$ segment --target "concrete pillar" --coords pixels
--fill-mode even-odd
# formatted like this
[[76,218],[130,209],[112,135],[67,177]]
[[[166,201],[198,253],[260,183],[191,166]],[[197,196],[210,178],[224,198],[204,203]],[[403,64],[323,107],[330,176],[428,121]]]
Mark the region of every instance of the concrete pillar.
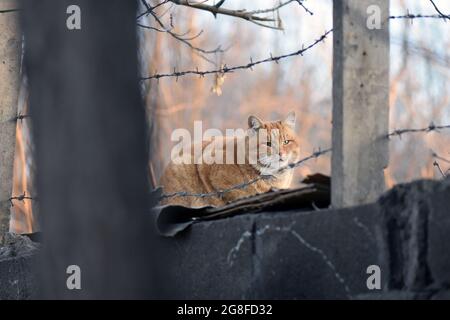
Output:
[[[4,234],[9,231],[10,213],[10,199],[12,190],[13,178],[13,169],[15,145],[16,124],[17,108],[20,80],[21,50],[22,46],[18,15],[18,11],[0,13],[0,246],[3,241]],[[17,1],[13,0],[0,1],[0,11],[17,8]]]
[[388,140],[384,138],[388,133],[389,59],[389,0],[334,0],[334,14],[333,90],[332,173],[332,205],[336,208],[374,202],[385,189],[384,170],[388,163]]

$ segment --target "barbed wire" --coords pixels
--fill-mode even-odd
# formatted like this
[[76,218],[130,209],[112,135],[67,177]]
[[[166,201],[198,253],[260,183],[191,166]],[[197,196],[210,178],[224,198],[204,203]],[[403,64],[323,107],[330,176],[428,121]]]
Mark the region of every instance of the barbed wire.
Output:
[[24,118],[25,119],[31,118],[31,116],[27,114],[20,114],[18,115],[11,120],[18,122],[17,121],[23,122]]
[[408,13],[404,15],[395,15],[389,16],[389,19],[418,19],[423,18],[440,19],[444,19],[446,18],[438,14],[412,14]]
[[[411,13],[406,9],[407,13],[403,15],[393,15],[389,16],[389,19],[412,19],[429,18],[446,19],[450,19],[450,15],[443,13],[435,4],[432,0],[430,0],[435,9],[438,14],[420,14],[422,13],[415,14]],[[314,13],[310,10],[304,6],[303,1],[299,0],[287,0],[289,1],[281,2],[276,6],[266,9],[261,9],[249,11],[241,10],[235,10],[240,13],[244,12],[248,15],[249,14],[255,14],[268,13],[276,11],[285,6],[293,2],[297,2],[308,14],[313,15]],[[168,3],[173,3],[178,4],[177,1],[168,0],[164,0],[154,6],[150,6],[145,0],[142,0],[143,5],[145,6],[146,10],[137,16],[137,20],[138,19],[145,15],[149,15],[153,11],[159,7]],[[215,6],[209,6],[214,10]],[[221,2],[218,8],[224,3]],[[192,4],[195,5],[195,3]]]
[[433,163],[433,167],[434,165],[439,171],[443,178],[446,178],[447,176],[447,174],[443,172],[443,171],[439,163],[435,160]]
[[[202,71],[197,68],[194,70],[177,71],[175,67],[172,73],[164,73],[160,74],[156,73],[153,75],[139,78],[142,81],[170,77],[175,77],[177,81],[179,77],[189,75],[197,75],[201,77],[212,74],[223,74],[233,72],[237,70],[250,69],[255,66],[262,63],[274,62],[278,63],[278,61],[291,57],[301,55],[319,43],[325,40],[328,35],[334,30],[330,29],[323,34],[322,36],[307,47],[302,46],[302,48],[294,52],[274,57],[271,53],[270,58],[254,61],[250,57],[250,63],[231,67],[225,65],[220,68],[213,70],[208,70]],[[415,19],[426,18],[445,19],[446,15],[434,14],[427,15],[423,14],[412,14],[408,12],[406,15],[395,15],[389,16],[389,19]]]
[[[291,3],[295,2],[299,4],[305,11],[311,15],[313,14],[310,10],[305,7],[302,0],[287,0],[276,5],[270,8],[250,11],[243,9],[226,9],[222,7],[226,0],[222,0],[213,5],[206,4],[204,2],[193,2],[186,0],[165,0],[153,6],[149,5],[146,0],[141,0],[142,4],[147,9],[136,17],[140,19],[141,17],[150,15],[154,16],[156,8],[169,3],[173,5],[183,6],[212,13],[216,18],[217,14],[231,16],[236,18],[243,19],[263,27],[279,30],[283,30],[279,17],[278,18],[266,16],[261,16],[261,14],[266,14],[276,12],[281,8]],[[278,23],[275,25],[271,25],[267,23]]]
[[[401,140],[402,134],[417,133],[423,133],[427,134],[431,132],[435,132],[439,133],[441,129],[450,129],[450,125],[435,125],[433,121],[427,127],[421,128],[411,128],[397,129],[391,132],[384,137],[388,139],[393,136],[398,136]],[[431,156],[435,159],[433,162],[433,166],[436,167],[443,178],[447,178],[450,171],[450,168],[444,172],[441,167],[437,160],[439,160],[450,164],[450,160],[443,157],[439,155],[431,149]]]
[[13,196],[9,198],[9,200],[11,204],[12,207],[14,207],[14,205],[13,201],[19,201],[23,202],[25,200],[34,200],[36,199],[30,196],[27,196],[25,191],[24,190],[23,194],[17,196]]
[[[182,0],[164,0],[152,6],[145,0],[140,1],[146,10],[137,16],[137,21],[144,16],[152,16],[158,26],[149,25],[137,22],[137,26],[146,29],[166,33],[186,45],[204,60],[212,64],[216,64],[206,56],[210,54],[215,54],[224,52],[220,45],[213,49],[203,49],[193,44],[192,40],[200,36],[204,32],[202,30],[192,37],[185,37],[189,32],[183,34],[179,34],[173,31],[172,20],[172,15],[170,21],[170,28],[167,27],[155,10],[157,8],[170,3],[171,7],[165,11],[169,11],[174,4],[211,12],[215,17],[218,13],[244,19],[261,26],[283,30],[282,22],[278,14],[276,19],[259,15],[264,14],[279,12],[280,9],[292,3],[297,3],[310,15],[314,14],[303,4],[303,0],[291,0],[281,1],[276,5],[267,9],[247,10],[243,9],[239,10],[223,9],[222,6],[226,0],[222,0],[212,6],[203,2],[193,2]],[[390,16],[389,19],[398,19],[435,18],[445,18],[445,15],[439,14],[434,15],[412,14],[407,10],[407,15]],[[189,74],[190,72],[177,73],[175,68],[174,71],[170,76],[178,78],[180,76]],[[168,75],[164,75],[149,77],[146,80],[154,78],[158,79],[162,77],[167,77]],[[267,25],[267,21],[277,23],[276,26]],[[201,75],[211,74],[208,72]]]
[[450,168],[449,168],[444,172],[441,167],[438,161],[437,160],[450,164],[450,159],[448,159],[436,153],[435,151],[431,150],[431,156],[435,159],[433,163],[433,167],[434,165],[438,170],[442,176],[443,178],[447,178],[449,176]]
[[[197,197],[201,198],[212,197],[221,197],[225,194],[234,191],[244,189],[251,185],[263,180],[271,179],[274,175],[262,175],[249,181],[238,184],[226,189],[218,190],[206,193],[191,193],[183,191],[166,194],[161,195],[160,200],[175,197]],[[389,138],[393,136],[397,136],[401,137],[403,134],[412,133],[421,133],[438,132],[443,129],[450,129],[450,125],[436,125],[433,123],[423,128],[411,128],[397,129],[387,134],[384,138]],[[331,152],[331,148],[323,150],[320,150],[313,153],[309,156],[278,170],[275,174],[281,173],[287,170],[293,169],[301,165],[305,162],[312,159],[317,158],[322,155]],[[432,156],[436,159],[449,163],[450,163],[450,160],[438,155],[432,150]],[[434,161],[433,165],[437,167],[442,175],[446,177],[450,169],[444,173],[437,161]]]
[[[276,5],[270,8],[250,11],[243,9],[226,9],[221,6],[225,3],[225,0],[220,1],[214,5],[209,5],[202,2],[192,2],[188,0],[169,0],[173,3],[179,5],[210,12],[216,17],[218,14],[231,16],[238,18],[243,19],[260,26],[277,30],[284,30],[279,18],[271,17],[267,16],[268,13],[273,13],[278,12],[279,9],[291,3],[298,3],[305,11],[311,15],[314,14],[301,3],[305,0],[287,0]],[[276,23],[276,25],[270,25],[271,22]]]
[[[156,73],[151,76],[141,78],[142,81],[154,79],[158,80],[165,77],[175,77],[177,80],[180,76],[191,75],[197,75],[201,77],[211,74],[220,74],[231,73],[238,70],[251,69],[255,66],[265,63],[273,62],[277,63],[281,60],[295,56],[301,56],[307,51],[324,41],[333,30],[331,28],[316,40],[306,47],[302,46],[302,48],[294,52],[277,56],[270,54],[270,58],[254,61],[251,57],[249,63],[230,67],[223,65],[220,69],[201,71],[197,68],[196,70],[176,71],[175,68],[173,73],[160,74]],[[138,15],[138,19],[145,15],[152,15],[163,29],[159,29],[151,26],[139,25],[142,27],[162,32],[166,32],[170,34],[179,41],[186,42],[193,49],[203,53],[211,53],[221,51],[220,47],[216,49],[208,51],[193,47],[188,41],[192,38],[183,38],[184,35],[180,35],[173,32],[162,23],[154,12],[155,9],[170,2],[180,4],[180,1],[164,0],[153,6],[149,6],[146,1],[142,1],[146,8],[146,11]],[[206,197],[221,196],[226,193],[236,190],[243,189],[259,181],[271,178],[273,176],[261,176],[250,181],[239,184],[229,188],[208,193],[197,193],[177,192],[169,194],[163,194],[161,198],[182,197]],[[386,139],[397,135],[400,139],[403,134],[412,133],[420,133],[439,132],[439,130],[450,129],[450,125],[436,125],[432,122],[429,126],[422,128],[415,128],[397,129],[387,134]],[[426,18],[450,20],[450,16],[443,13],[439,9],[434,2],[430,0],[438,14],[412,14],[408,12],[404,15],[395,15],[389,16],[389,19],[419,19]],[[321,151],[320,150],[305,158],[279,171],[294,169],[310,159],[316,158],[326,153],[331,152],[331,148]],[[24,192],[22,195],[14,196],[9,199],[13,207],[13,200],[19,201],[30,200],[34,199]],[[433,152],[433,157],[450,164],[450,160],[444,158]],[[20,114],[14,120],[21,121],[31,116],[24,114]],[[291,0],[280,4],[270,10],[279,8],[295,1]],[[20,9],[8,9],[4,10],[0,10],[0,13],[4,13],[20,11]],[[443,176],[447,176],[440,167],[436,160],[433,164],[437,167]],[[253,14],[264,13],[264,10],[259,10],[246,13]],[[308,12],[313,14],[303,6],[302,1],[296,0]]]
[[6,9],[0,10],[0,14],[4,13],[17,12],[21,10],[22,9],[17,8],[13,8],[11,9]]
[[155,73],[154,75],[145,77],[141,77],[141,81],[153,79],[159,79],[165,77],[174,77],[178,79],[180,76],[189,75],[197,75],[201,77],[210,74],[222,74],[229,73],[233,72],[237,70],[247,69],[251,69],[255,66],[263,63],[272,62],[278,63],[281,60],[291,57],[300,55],[300,56],[318,44],[324,41],[329,34],[334,30],[330,29],[312,43],[306,47],[303,46],[302,48],[294,52],[282,55],[276,56],[270,55],[270,57],[265,59],[254,61],[250,57],[250,62],[244,65],[240,65],[229,67],[227,65],[223,65],[221,68],[213,70],[201,71],[197,69],[196,70],[178,71],[177,72],[175,68],[173,73],[159,74]]
[[164,0],[161,2],[153,6],[150,6],[147,2],[146,0],[141,0],[141,2],[146,9],[145,11],[140,14],[136,17],[137,20],[144,16],[147,16],[156,9],[161,6],[171,1],[167,0]]
[[[152,30],[157,32],[169,34],[171,37],[189,47],[190,49],[204,60],[212,64],[216,64],[212,60],[207,57],[207,55],[220,53],[224,53],[227,49],[222,49],[220,45],[213,49],[207,49],[201,48],[193,44],[193,40],[197,39],[199,37],[203,34],[203,29],[193,35],[188,35],[191,33],[189,29],[187,32],[182,33],[178,33],[174,31],[173,23],[171,16],[170,23],[170,27],[166,26],[161,17],[166,14],[164,13],[161,15],[156,14],[155,9],[163,5],[172,2],[169,0],[165,0],[159,3],[152,7],[145,0],[141,0],[141,2],[146,9],[146,11],[137,16],[137,26],[144,29]],[[144,16],[152,16],[154,20],[159,27],[157,27],[139,22],[139,19]],[[171,9],[169,8],[166,12]]]
[[450,159],[445,158],[441,156],[432,150],[431,149],[432,157],[434,158],[450,164]]
[[427,127],[421,128],[409,128],[397,129],[389,133],[384,137],[389,138],[393,136],[398,136],[400,139],[403,134],[410,133],[422,133],[439,132],[439,130],[450,129],[450,125],[435,125],[432,121]]
[[279,2],[279,4],[273,7],[266,9],[261,9],[250,11],[245,11],[248,13],[252,14],[256,14],[269,13],[277,11],[283,7],[286,6],[291,3],[294,2],[298,3],[308,14],[313,15],[314,13],[306,7],[303,3],[304,0],[288,0],[284,2]]
[[[267,180],[273,178],[273,175],[261,175],[256,178],[246,182],[232,186],[232,187],[224,189],[206,193],[194,193],[184,192],[184,191],[161,195],[160,200],[164,199],[176,197],[197,197],[201,198],[212,197],[221,197],[225,194],[234,191],[244,189],[260,181]],[[286,167],[279,169],[275,174],[281,173],[288,170],[291,170],[299,166],[308,161],[319,157],[327,153],[331,152],[331,148],[323,150],[319,150],[304,158],[294,163],[290,164]]]

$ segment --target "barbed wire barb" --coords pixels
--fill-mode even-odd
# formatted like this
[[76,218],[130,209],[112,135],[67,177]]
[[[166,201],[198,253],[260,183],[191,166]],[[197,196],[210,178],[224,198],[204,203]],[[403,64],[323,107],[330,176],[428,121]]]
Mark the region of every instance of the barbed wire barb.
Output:
[[441,174],[443,178],[444,178],[448,177],[446,175],[442,170],[438,162],[436,160],[433,162],[433,166],[437,167],[437,168]]
[[251,58],[251,62],[247,64],[230,67],[225,66],[214,70],[198,71],[198,69],[182,71],[164,74],[159,74],[155,73],[154,75],[145,77],[141,77],[140,81],[163,78],[164,77],[179,77],[187,75],[201,75],[203,76],[211,74],[222,73],[229,73],[233,72],[237,70],[250,69],[255,66],[264,63],[273,62],[295,56],[301,55],[326,39],[329,34],[334,30],[330,29],[323,34],[317,39],[309,45],[298,50],[294,52],[282,55],[276,56],[272,56],[272,55],[265,59],[254,61]]
[[435,152],[432,149],[431,152],[432,157],[439,160],[447,163],[450,164],[450,159],[445,158],[439,155]]
[[12,120],[17,122],[18,121],[23,122],[24,119],[31,118],[31,116],[27,114],[18,114],[17,116],[13,118],[14,119]]
[[410,133],[420,133],[441,132],[438,130],[450,129],[450,125],[435,125],[432,121],[429,126],[422,128],[412,128],[396,129],[393,131],[387,134],[386,138],[389,138],[393,136],[398,136],[400,139],[403,134]]
[[[262,175],[258,177],[249,181],[238,184],[226,189],[213,191],[208,193],[189,193],[184,191],[161,195],[160,199],[163,199],[177,197],[197,197],[201,198],[210,197],[221,197],[225,194],[234,191],[247,188],[247,187],[260,181],[269,179],[273,178],[273,175]],[[312,159],[315,159],[327,153],[331,152],[331,148],[323,150],[319,150],[313,153],[307,157],[300,160],[294,163],[290,164],[286,167],[279,170],[275,173],[281,173],[287,170],[290,170],[295,168]]]
[[13,208],[14,206],[13,200],[14,202],[14,200],[18,201],[31,200],[35,199],[33,197],[29,196],[26,195],[26,191],[24,191],[23,194],[17,196],[13,196],[9,198],[10,203]]

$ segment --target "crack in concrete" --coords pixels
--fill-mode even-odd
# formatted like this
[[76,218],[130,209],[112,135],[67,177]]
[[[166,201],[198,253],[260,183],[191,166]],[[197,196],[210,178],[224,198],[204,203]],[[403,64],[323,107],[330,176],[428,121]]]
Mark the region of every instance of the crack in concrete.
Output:
[[350,293],[350,290],[344,279],[336,269],[336,268],[329,258],[327,256],[322,250],[318,248],[313,246],[309,243],[294,230],[290,230],[291,234],[296,238],[306,247],[312,251],[320,255],[325,263],[329,266],[330,269],[332,269],[337,280],[343,285],[344,289],[348,295],[349,297]]
[[376,240],[374,235],[373,234],[366,225],[361,222],[358,218],[359,217],[354,217],[353,220],[354,223],[364,231],[370,240],[374,243],[376,243]]
[[[293,236],[303,245],[308,249],[313,252],[317,253],[331,270],[332,270],[335,277],[343,286],[346,293],[349,298],[351,293],[349,288],[344,279],[336,269],[335,265],[331,261],[325,253],[320,249],[312,245],[308,242],[296,231],[291,229],[295,223],[294,221],[292,224],[286,227],[278,227],[272,228],[272,230],[291,233],[290,234]],[[264,231],[257,235],[263,234],[267,230],[271,230],[270,225],[266,225],[264,228]]]
[[245,241],[248,238],[252,237],[252,232],[251,232],[248,230],[246,230],[241,236],[238,240],[236,245],[230,250],[227,256],[227,261],[231,268],[232,264],[233,266],[234,260],[235,260],[238,253],[239,252],[242,245]]
[[[314,246],[308,242],[296,231],[292,229],[296,222],[294,220],[290,225],[282,227],[274,227],[270,225],[266,225],[262,228],[252,230],[252,232],[248,231],[248,230],[244,232],[238,240],[236,244],[230,251],[227,257],[227,260],[230,266],[232,266],[235,258],[245,240],[249,238],[256,242],[254,235],[258,236],[258,237],[263,235],[268,231],[273,231],[289,233],[295,238],[304,246],[311,251],[319,255],[325,263],[333,272],[334,277],[341,283],[346,293],[348,298],[351,298],[351,292],[344,278],[340,274],[337,270],[335,266],[324,252],[320,249]],[[252,256],[254,256],[256,252],[252,252]]]

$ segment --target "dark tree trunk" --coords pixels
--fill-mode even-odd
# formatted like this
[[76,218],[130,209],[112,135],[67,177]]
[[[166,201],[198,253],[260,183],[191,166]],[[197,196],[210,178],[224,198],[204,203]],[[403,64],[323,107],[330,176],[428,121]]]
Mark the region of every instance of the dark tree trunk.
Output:
[[[153,236],[150,231],[147,165],[148,161],[145,116],[138,88],[136,25],[136,1],[112,0],[22,0],[26,51],[25,61],[29,77],[30,103],[36,144],[37,186],[42,223],[44,245],[41,268],[42,298],[145,298],[154,296],[157,286],[152,258],[156,256]],[[68,290],[66,286],[66,267],[77,264],[81,269],[81,290]],[[68,5],[78,5],[81,9],[81,30],[68,30],[66,25]]]

